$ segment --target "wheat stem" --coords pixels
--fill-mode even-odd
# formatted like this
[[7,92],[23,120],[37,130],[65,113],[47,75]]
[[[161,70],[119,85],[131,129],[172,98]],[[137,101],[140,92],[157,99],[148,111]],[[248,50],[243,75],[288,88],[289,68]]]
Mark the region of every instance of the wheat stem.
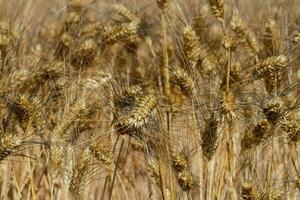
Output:
[[117,173],[117,171],[119,164],[120,159],[122,150],[123,149],[124,139],[125,138],[123,138],[121,143],[119,152],[117,158],[115,166],[115,169],[113,175],[112,182],[111,184],[109,193],[108,200],[111,200],[112,195],[115,181]]

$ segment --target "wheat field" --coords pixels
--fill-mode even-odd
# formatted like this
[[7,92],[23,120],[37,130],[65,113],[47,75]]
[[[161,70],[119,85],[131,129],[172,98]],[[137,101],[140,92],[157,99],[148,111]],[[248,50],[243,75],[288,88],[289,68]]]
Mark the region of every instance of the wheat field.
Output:
[[300,0],[294,0],[0,0],[0,199],[27,200],[219,200],[298,200],[300,196]]

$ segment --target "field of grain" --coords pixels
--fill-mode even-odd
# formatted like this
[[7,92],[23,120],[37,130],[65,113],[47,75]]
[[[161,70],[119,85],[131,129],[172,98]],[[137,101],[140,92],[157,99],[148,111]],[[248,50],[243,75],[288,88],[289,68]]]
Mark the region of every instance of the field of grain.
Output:
[[0,0],[0,199],[22,200],[214,200],[298,200],[300,196],[300,0]]

